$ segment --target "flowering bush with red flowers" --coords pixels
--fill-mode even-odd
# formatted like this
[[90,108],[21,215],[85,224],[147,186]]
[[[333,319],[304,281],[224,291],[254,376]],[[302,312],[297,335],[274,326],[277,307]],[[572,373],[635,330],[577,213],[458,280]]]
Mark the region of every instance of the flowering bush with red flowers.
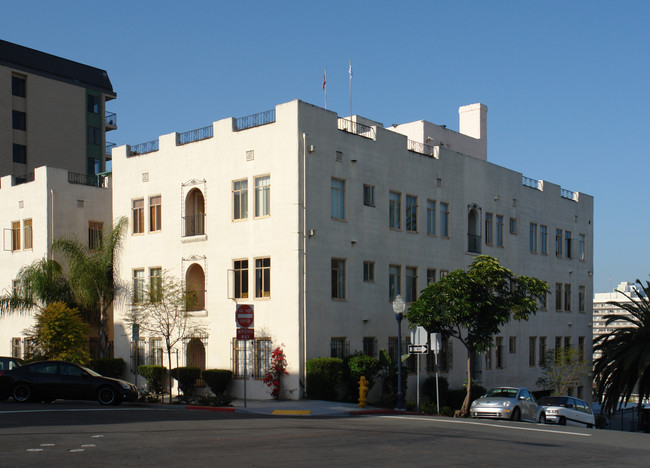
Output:
[[280,377],[287,374],[286,367],[287,364],[285,355],[281,345],[275,348],[272,353],[270,366],[263,379],[264,383],[271,388],[271,395],[274,399],[278,399],[280,394]]

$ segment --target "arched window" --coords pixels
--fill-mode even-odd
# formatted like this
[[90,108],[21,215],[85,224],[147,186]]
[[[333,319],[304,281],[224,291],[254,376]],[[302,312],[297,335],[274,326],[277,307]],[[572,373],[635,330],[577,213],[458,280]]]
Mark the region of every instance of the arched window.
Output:
[[468,252],[477,253],[481,253],[480,228],[480,208],[476,205],[470,205],[468,215]]
[[184,231],[184,235],[185,237],[205,234],[205,205],[203,193],[197,188],[193,188],[188,192],[185,202]]
[[193,300],[188,305],[187,311],[198,311],[205,310],[205,276],[203,268],[194,262],[187,270],[185,279],[187,290]]

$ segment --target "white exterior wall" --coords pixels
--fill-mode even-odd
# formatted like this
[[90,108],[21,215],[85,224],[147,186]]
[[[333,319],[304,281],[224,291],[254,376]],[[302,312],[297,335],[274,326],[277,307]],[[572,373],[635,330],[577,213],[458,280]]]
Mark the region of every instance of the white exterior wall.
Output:
[[[88,221],[102,222],[105,228],[112,226],[110,178],[105,180],[105,187],[100,188],[68,183],[68,170],[42,166],[36,169],[34,181],[18,185],[12,187],[12,176],[1,177],[0,186],[0,209],[3,232],[3,248],[0,252],[0,288],[3,294],[11,292],[12,282],[21,268],[49,255],[52,238],[76,236],[83,241],[88,240]],[[33,324],[33,314],[10,314],[0,319],[0,355],[11,355],[11,337],[23,337],[22,331]],[[13,221],[21,221],[21,250],[11,251],[11,225]],[[25,249],[23,224],[26,219],[32,219],[33,239],[33,249]]]
[[[254,304],[256,337],[271,337],[275,346],[284,343],[289,375],[283,379],[284,398],[299,398],[304,359],[330,355],[330,338],[343,336],[349,343],[349,352],[362,351],[364,337],[376,337],[378,348],[387,348],[389,337],[398,335],[388,291],[388,265],[401,265],[402,292],[405,288],[405,267],[417,267],[419,291],[426,286],[426,268],[450,271],[468,266],[476,254],[468,252],[468,211],[476,205],[482,235],[485,212],[504,215],[504,247],[487,246],[481,236],[481,252],[496,257],[515,273],[539,277],[551,285],[547,311],[541,311],[527,322],[510,324],[501,331],[504,339],[504,369],[482,370],[481,385],[525,385],[536,391],[535,380],[540,376],[539,355],[534,366],[528,366],[528,337],[547,336],[547,350],[554,347],[555,336],[569,336],[574,347],[583,336],[586,356],[591,354],[593,198],[579,193],[571,200],[561,197],[561,187],[544,181],[538,190],[522,185],[522,174],[486,162],[478,151],[469,156],[443,148],[436,159],[407,151],[407,136],[375,125],[373,139],[338,130],[336,113],[294,100],[276,107],[276,122],[235,133],[232,118],[213,123],[214,137],[182,146],[176,145],[176,134],[161,136],[159,151],[127,158],[127,146],[113,150],[114,200],[115,216],[131,216],[131,201],[137,198],[145,198],[145,223],[148,227],[148,197],[162,194],[162,232],[127,235],[119,276],[129,283],[134,268],[145,268],[145,279],[151,267],[160,267],[181,278],[193,262],[200,264],[206,274],[206,311],[194,315],[207,326],[206,368],[232,368],[232,339],[235,335],[234,311],[236,302],[227,297],[227,273],[234,259],[248,258],[250,299],[241,302]],[[206,235],[182,239],[183,200],[190,187],[200,187],[205,198]],[[576,257],[578,233],[586,236],[586,260],[558,258],[554,255],[555,228],[572,231]],[[438,201],[436,219],[439,227],[439,201],[449,203],[449,238],[426,235],[426,199]],[[271,179],[271,217],[253,220],[254,176],[269,174]],[[271,299],[254,299],[254,258],[271,257]],[[232,222],[232,181],[248,178],[249,219]],[[116,312],[115,355],[129,359],[130,328],[124,322],[127,304]],[[345,259],[346,299],[331,299],[331,258]],[[345,180],[345,220],[331,220],[331,177]],[[529,223],[548,225],[548,256],[529,252]],[[452,388],[461,386],[465,377],[465,351],[458,342],[454,342],[453,365],[447,376]],[[390,190],[402,193],[401,230],[391,230],[388,224],[388,196]],[[572,284],[572,312],[555,312],[554,283]],[[406,195],[418,196],[418,232],[404,232]],[[268,398],[268,389],[259,381],[249,381],[248,397]],[[363,183],[375,186],[375,207],[363,206]],[[375,262],[375,282],[363,282],[363,261]],[[578,287],[585,286],[585,312],[577,312]],[[302,189],[306,187],[306,232],[302,230]],[[517,336],[517,354],[508,354],[508,337]],[[509,234],[509,218],[517,218],[518,233]],[[306,275],[302,274],[303,239],[306,243]],[[230,393],[242,397],[241,381],[236,382]],[[306,185],[302,184],[303,156],[306,160]],[[424,121],[423,128],[435,127],[444,133],[449,131]],[[404,320],[401,333],[407,338],[409,328]],[[409,396],[415,393],[414,379],[410,379]],[[246,152],[254,149],[254,159],[247,161]]]
[[[594,339],[600,335],[607,334],[621,327],[628,326],[627,322],[616,321],[607,326],[605,322],[604,316],[610,314],[614,314],[631,317],[628,311],[610,304],[608,302],[631,303],[630,298],[637,300],[635,290],[639,287],[634,284],[627,282],[620,282],[615,291],[603,293],[595,293],[593,301],[593,333]],[[596,352],[593,356],[594,360],[598,358],[600,353]]]

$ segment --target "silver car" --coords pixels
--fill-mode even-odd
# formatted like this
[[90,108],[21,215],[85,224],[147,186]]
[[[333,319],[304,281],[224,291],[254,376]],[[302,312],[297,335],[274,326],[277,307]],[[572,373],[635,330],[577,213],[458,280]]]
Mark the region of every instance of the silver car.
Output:
[[516,421],[525,420],[536,422],[538,421],[539,408],[531,392],[525,388],[509,387],[498,387],[491,389],[484,395],[472,402],[470,412],[472,418],[486,418],[509,419]]
[[539,399],[542,410],[540,416],[540,422],[550,423],[591,428],[595,426],[595,418],[592,409],[588,403],[580,399],[567,396],[550,396]]

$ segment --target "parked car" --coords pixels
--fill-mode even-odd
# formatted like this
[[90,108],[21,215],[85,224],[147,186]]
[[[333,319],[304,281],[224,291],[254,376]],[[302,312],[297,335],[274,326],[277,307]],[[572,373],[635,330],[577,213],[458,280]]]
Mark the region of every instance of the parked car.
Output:
[[[23,362],[21,359],[13,357],[0,357],[0,373],[6,370],[10,370],[23,364]],[[10,396],[10,386],[8,378],[0,376],[0,401],[5,400]]]
[[595,426],[595,417],[591,406],[586,402],[580,399],[568,396],[550,396],[541,398],[539,403],[542,407],[540,414],[540,422],[591,428]]
[[61,361],[43,361],[23,365],[7,371],[0,371],[0,375],[5,394],[9,388],[9,393],[17,402],[38,401],[51,402],[57,399],[88,400],[96,400],[103,405],[117,405],[124,401],[136,400],[138,396],[137,388],[131,383],[121,380],[102,376],[93,370],[77,364]]
[[516,421],[525,420],[537,422],[538,418],[539,408],[531,392],[525,388],[509,387],[498,387],[491,389],[484,395],[472,402],[470,412],[472,418],[486,418],[509,419]]

